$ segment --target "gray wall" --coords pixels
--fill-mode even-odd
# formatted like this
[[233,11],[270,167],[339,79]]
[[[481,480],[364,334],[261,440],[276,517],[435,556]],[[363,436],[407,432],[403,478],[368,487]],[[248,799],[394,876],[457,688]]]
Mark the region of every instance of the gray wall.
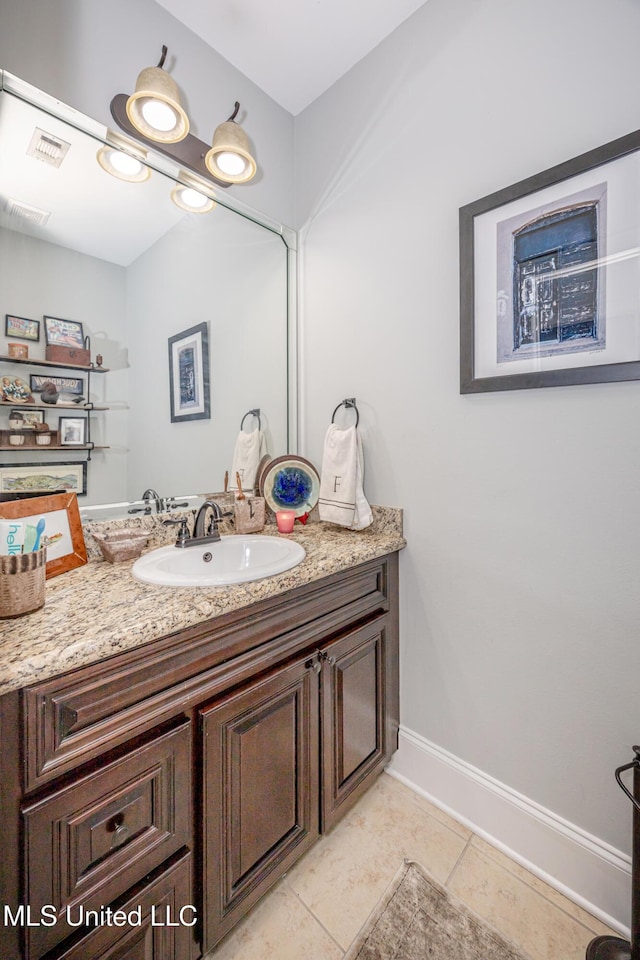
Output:
[[[270,455],[279,456],[287,452],[286,342],[287,292],[286,249],[280,237],[220,206],[209,215],[185,217],[127,269],[128,344],[131,369],[130,451],[128,461],[128,498],[138,498],[151,483],[165,496],[222,491],[225,470],[231,471],[234,447],[244,414],[251,408],[260,408],[262,424]],[[210,375],[210,419],[170,423],[167,338],[203,322],[208,324]],[[255,427],[257,422],[248,417],[244,430]]]
[[286,224],[292,223],[293,118],[247,78],[152,0],[54,0],[0,0],[0,67],[105,124],[110,122],[109,104],[115,94],[132,92],[140,69],[158,63],[163,43],[168,46],[167,68],[178,84],[192,125],[191,133],[208,143],[216,126],[231,114],[235,99],[241,102],[240,120],[254,147],[260,172],[250,184],[228,189],[251,206]]
[[402,557],[402,720],[407,727],[615,847],[630,850],[631,807],[613,781],[613,767],[626,761],[640,736],[638,625],[640,621],[640,384],[624,383],[459,396],[458,388],[458,207],[638,128],[640,4],[629,0],[431,0],[296,120],[296,221],[302,232],[304,454],[320,463],[323,437],[333,408],[344,396],[358,397],[370,501],[404,506],[408,547]]

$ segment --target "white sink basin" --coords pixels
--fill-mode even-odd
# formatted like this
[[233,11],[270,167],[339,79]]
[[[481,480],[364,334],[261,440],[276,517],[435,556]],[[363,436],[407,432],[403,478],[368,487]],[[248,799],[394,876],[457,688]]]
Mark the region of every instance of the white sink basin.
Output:
[[274,536],[236,535],[223,537],[219,541],[203,545],[178,548],[172,545],[156,549],[140,557],[134,564],[132,570],[134,577],[144,582],[159,585],[185,587],[202,587],[235,584],[269,577],[295,567],[304,559],[305,549],[295,541]]

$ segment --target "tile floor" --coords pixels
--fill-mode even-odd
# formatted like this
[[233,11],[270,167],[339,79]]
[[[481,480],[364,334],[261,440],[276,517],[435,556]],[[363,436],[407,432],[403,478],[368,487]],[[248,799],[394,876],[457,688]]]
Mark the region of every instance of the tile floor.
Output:
[[210,957],[216,960],[340,960],[406,858],[417,860],[438,880],[534,960],[584,960],[586,946],[595,935],[610,933],[607,927],[389,775],[383,774],[372,788],[330,833],[324,836],[251,912]]

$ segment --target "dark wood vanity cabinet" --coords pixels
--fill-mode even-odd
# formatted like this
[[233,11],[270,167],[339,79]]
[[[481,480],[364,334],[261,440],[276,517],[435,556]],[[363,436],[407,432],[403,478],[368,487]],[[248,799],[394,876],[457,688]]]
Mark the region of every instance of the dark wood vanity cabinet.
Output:
[[[326,830],[331,828],[384,767],[397,747],[398,711],[397,555],[393,553],[125,653],[0,698],[0,732],[5,748],[0,757],[4,868],[0,873],[5,913],[0,956],[20,960],[193,960],[207,953]],[[77,923],[82,913],[104,910],[95,929]],[[116,910],[133,921],[118,925],[108,921]],[[57,922],[35,924],[55,910]]]

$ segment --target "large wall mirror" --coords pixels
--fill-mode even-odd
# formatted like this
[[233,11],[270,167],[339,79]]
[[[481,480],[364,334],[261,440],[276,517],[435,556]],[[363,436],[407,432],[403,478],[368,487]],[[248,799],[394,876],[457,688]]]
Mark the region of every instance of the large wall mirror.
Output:
[[[171,201],[172,188],[186,176],[167,158],[148,154],[151,177],[142,183],[123,182],[106,173],[97,161],[98,149],[114,135],[105,128],[5,72],[0,97],[0,377],[31,386],[31,376],[83,379],[82,394],[97,408],[90,416],[90,452],[68,443],[60,450],[61,430],[80,411],[48,405],[43,414],[55,436],[56,446],[10,444],[9,418],[21,403],[0,402],[0,469],[4,478],[21,465],[48,464],[55,467],[86,462],[86,493],[80,497],[81,506],[137,500],[149,486],[165,497],[221,491],[225,471],[231,468],[235,442],[246,412],[259,407],[269,455],[294,452],[295,371],[293,367],[295,234],[283,226],[265,221],[217,188],[215,209],[205,214],[186,213]],[[209,418],[171,421],[169,340],[203,323],[208,335]],[[79,322],[90,339],[91,361],[99,354],[108,373],[82,373],[34,366],[46,356],[44,316]],[[12,342],[28,349],[28,363],[13,363],[8,359]],[[6,316],[38,321],[19,336]],[[245,430],[257,426],[252,417],[244,421]],[[69,144],[57,166],[61,144]]]

